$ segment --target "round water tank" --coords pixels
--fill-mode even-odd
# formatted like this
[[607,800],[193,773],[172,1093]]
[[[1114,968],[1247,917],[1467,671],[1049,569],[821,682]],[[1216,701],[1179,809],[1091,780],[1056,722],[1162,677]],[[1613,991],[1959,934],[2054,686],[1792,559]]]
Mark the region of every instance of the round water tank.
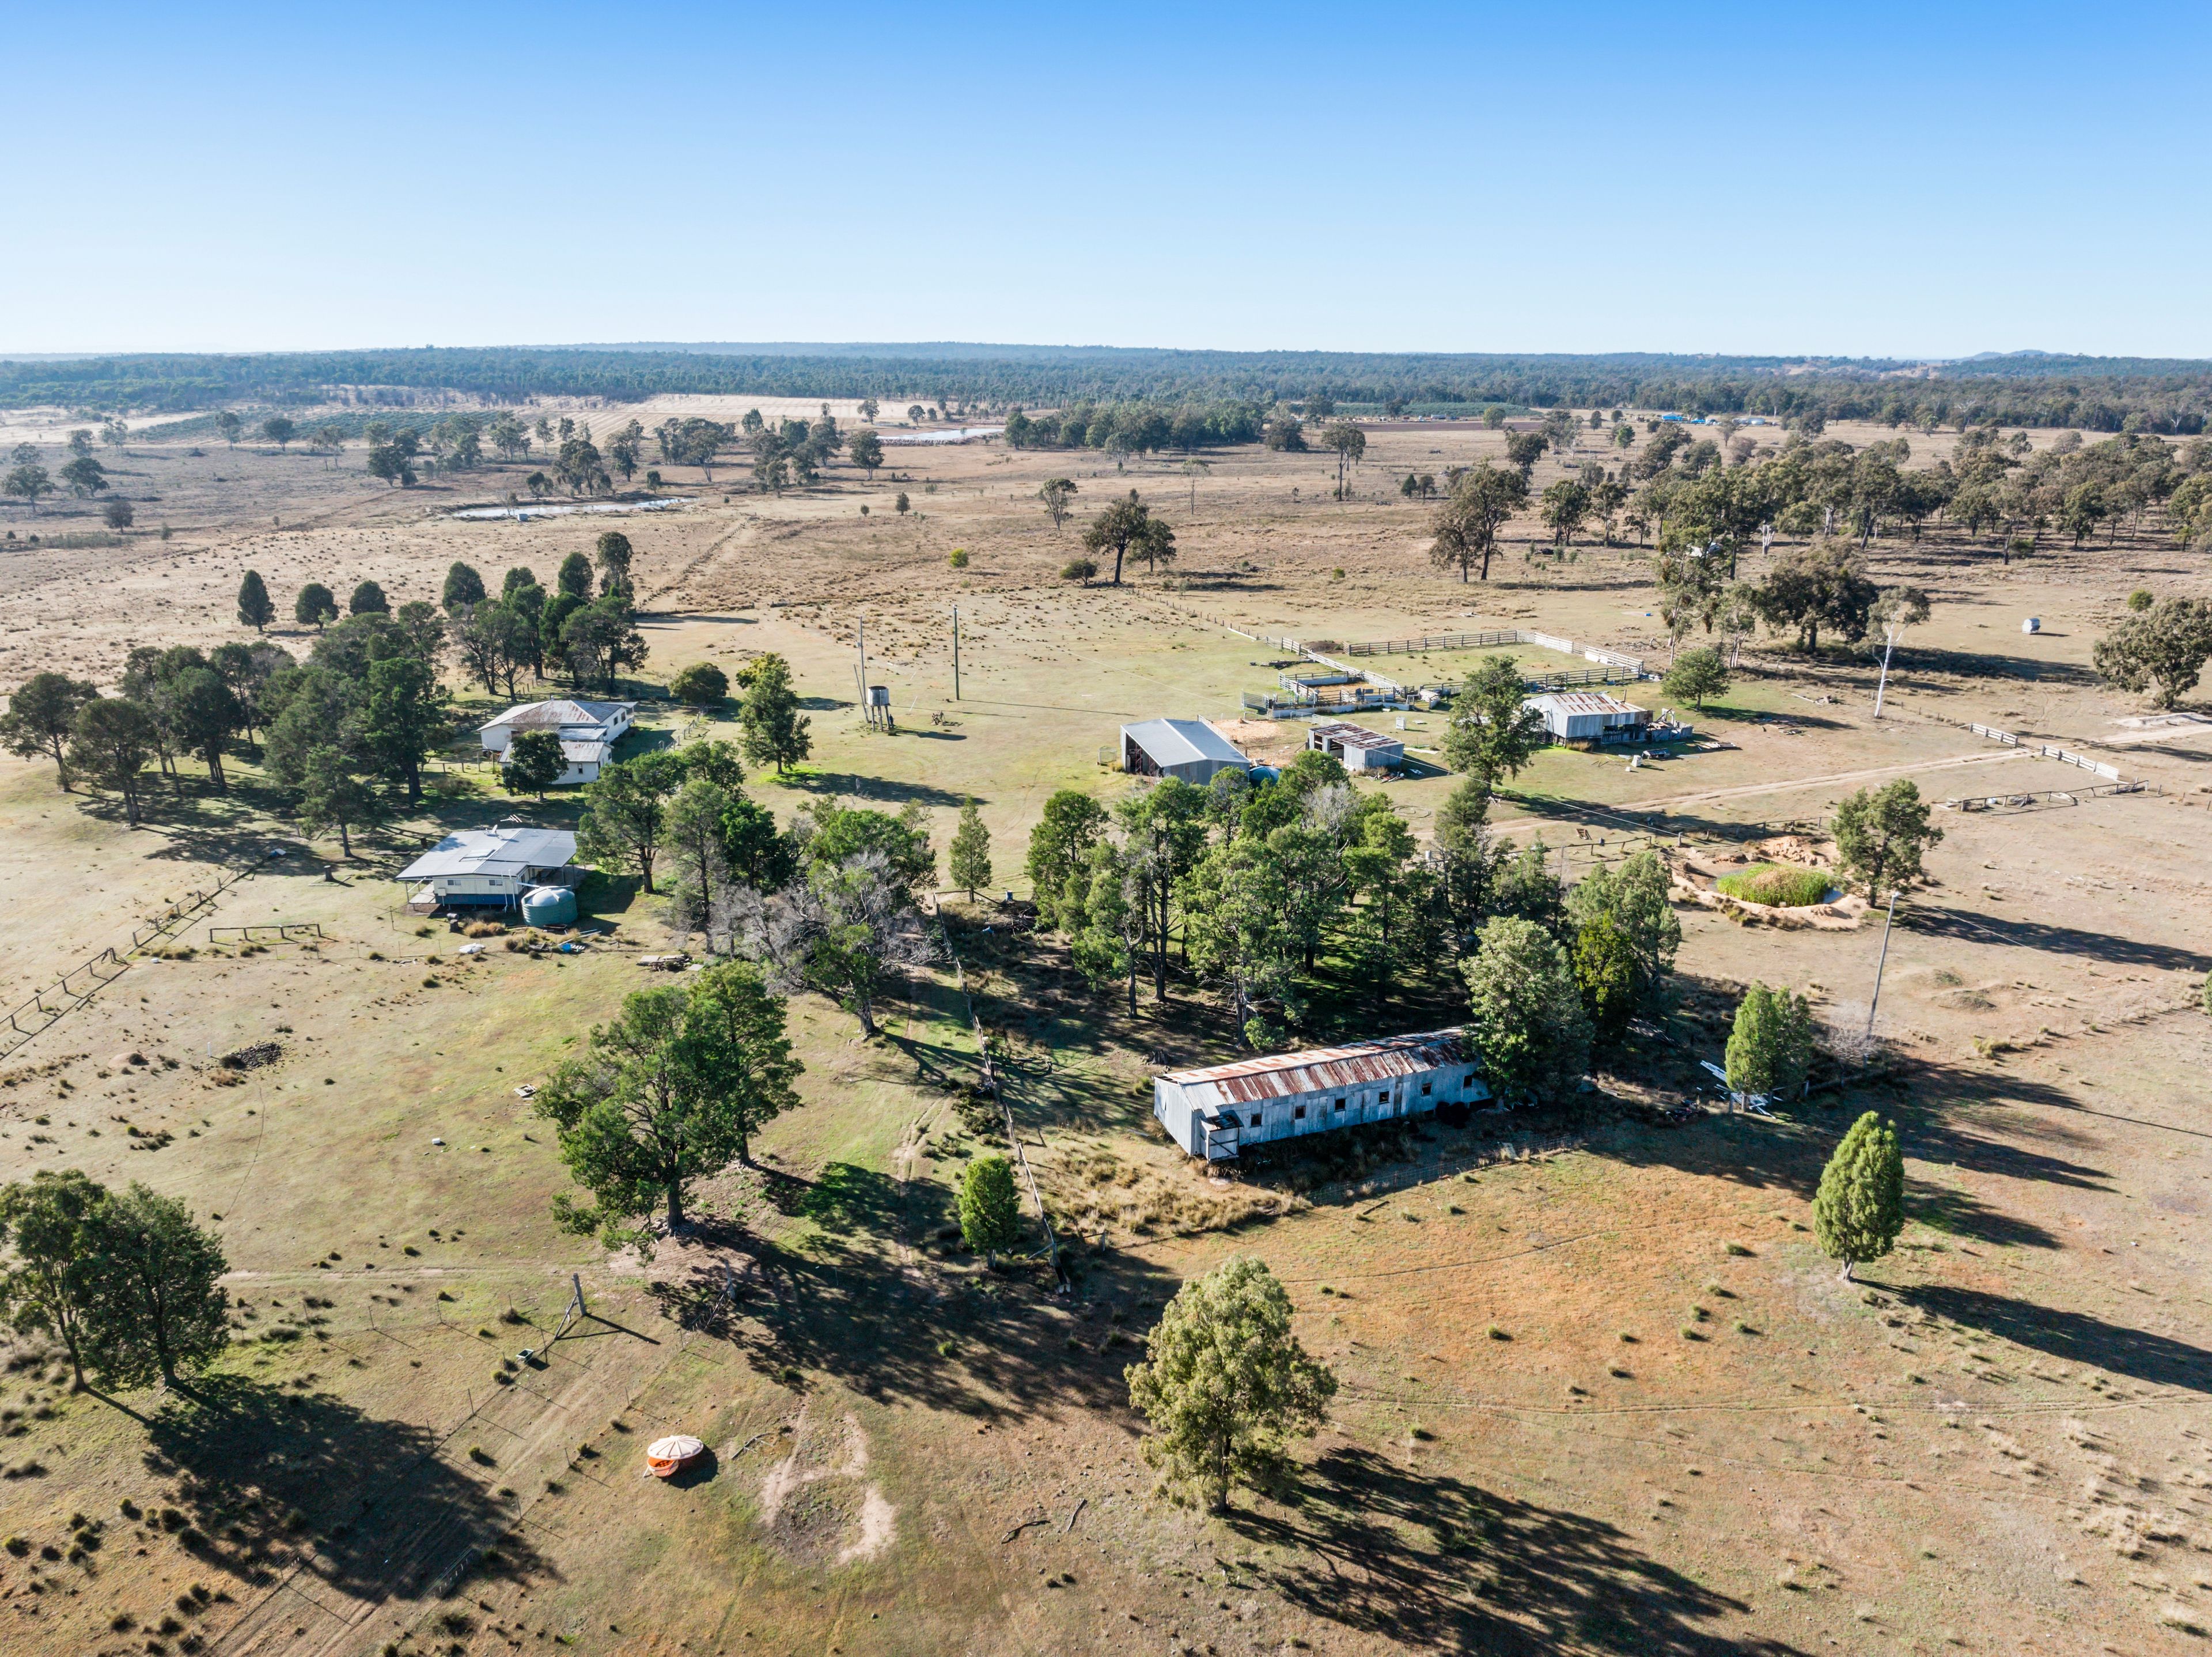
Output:
[[527,891],[522,900],[523,917],[526,923],[535,925],[549,925],[574,923],[579,914],[574,892],[568,888],[553,886],[538,886]]
[[2024,619],[2021,624],[2021,630],[2024,634],[2035,634],[2040,632],[2041,624],[2039,617],[2032,616]]

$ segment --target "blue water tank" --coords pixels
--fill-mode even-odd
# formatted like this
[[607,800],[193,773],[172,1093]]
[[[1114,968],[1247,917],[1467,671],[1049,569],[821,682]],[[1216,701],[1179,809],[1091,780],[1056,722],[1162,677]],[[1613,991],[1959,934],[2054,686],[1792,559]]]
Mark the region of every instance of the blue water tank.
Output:
[[521,901],[524,921],[533,925],[573,923],[579,915],[574,892],[565,887],[539,886],[527,892]]
[[1278,781],[1281,773],[1277,767],[1263,765],[1255,765],[1249,768],[1247,775],[1254,786]]

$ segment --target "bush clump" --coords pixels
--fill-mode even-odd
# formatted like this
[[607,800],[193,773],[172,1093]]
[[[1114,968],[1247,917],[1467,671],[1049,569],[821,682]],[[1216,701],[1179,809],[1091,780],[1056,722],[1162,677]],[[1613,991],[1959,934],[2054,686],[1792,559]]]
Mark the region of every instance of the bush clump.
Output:
[[1824,903],[1836,883],[1826,871],[1769,863],[1758,865],[1723,877],[1716,883],[1721,893],[1744,901],[1779,907],[1805,906]]

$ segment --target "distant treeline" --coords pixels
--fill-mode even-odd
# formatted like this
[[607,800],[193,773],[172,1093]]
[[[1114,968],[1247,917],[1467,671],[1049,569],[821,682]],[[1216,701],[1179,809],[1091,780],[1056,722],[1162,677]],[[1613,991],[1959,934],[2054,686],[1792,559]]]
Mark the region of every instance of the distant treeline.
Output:
[[943,344],[926,347],[624,347],[426,349],[252,355],[142,355],[0,363],[0,408],[53,404],[73,409],[183,412],[243,401],[288,405],[454,393],[516,404],[537,396],[634,401],[665,393],[878,399],[896,407],[916,397],[975,409],[1142,403],[1171,410],[1328,399],[1346,405],[1614,408],[1869,420],[1900,425],[1986,423],[2195,435],[2212,413],[2212,362],[2019,354],[1930,366],[1905,361],[1615,354],[1536,356],[1200,351]]
[[1031,417],[1017,409],[1007,419],[1006,436],[1010,446],[1018,448],[1069,448],[1121,449],[1140,454],[1170,448],[1186,450],[1257,442],[1261,437],[1267,411],[1259,404],[1232,401],[1174,406],[1140,400],[1102,404],[1078,403],[1054,413]]

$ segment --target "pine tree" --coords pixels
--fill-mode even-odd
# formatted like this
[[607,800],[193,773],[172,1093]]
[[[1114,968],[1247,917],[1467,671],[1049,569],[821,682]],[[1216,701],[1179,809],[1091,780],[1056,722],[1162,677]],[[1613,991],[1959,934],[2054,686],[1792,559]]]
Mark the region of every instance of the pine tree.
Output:
[[781,656],[771,654],[755,659],[739,715],[744,757],[757,765],[773,763],[781,774],[791,765],[805,758],[811,751],[810,721],[798,711],[799,699],[792,686],[789,666]]
[[484,585],[479,572],[465,562],[456,561],[450,567],[441,592],[441,607],[451,613],[481,602],[486,595]]
[[1739,1004],[1726,1050],[1725,1062],[1729,1087],[1735,1093],[1786,1096],[1804,1087],[1813,1057],[1813,1029],[1808,1002],[1784,988],[1772,990],[1754,982]]
[[1125,1372],[1133,1404],[1153,1429],[1143,1444],[1146,1459],[1160,1469],[1167,1493],[1220,1510],[1235,1484],[1279,1494],[1291,1466],[1285,1443],[1291,1435],[1312,1436],[1338,1386],[1334,1374],[1304,1351],[1292,1331],[1293,1308],[1286,1291],[1261,1261],[1239,1256],[1182,1287],[1146,1340],[1146,1356]]
[[1593,1032],[1571,966],[1565,952],[1539,925],[1517,916],[1497,916],[1483,926],[1475,958],[1463,966],[1486,1081],[1506,1103],[1550,1102],[1564,1098],[1574,1088],[1588,1065]]
[[972,904],[979,888],[988,887],[992,879],[988,831],[981,819],[979,804],[971,798],[963,805],[949,852],[949,872],[953,886],[966,889]]
[[351,859],[350,829],[365,822],[374,809],[374,797],[349,757],[334,746],[323,746],[312,749],[307,756],[301,783],[301,819],[303,826],[310,832],[333,829],[340,835],[343,855]]
[[240,624],[252,626],[258,633],[263,631],[270,622],[276,618],[276,612],[263,578],[257,571],[248,570],[242,579],[237,599],[237,616]]
[[1844,1263],[1842,1278],[1850,1282],[1853,1266],[1890,1252],[1902,1228],[1903,1167],[1899,1144],[1893,1126],[1868,1111],[1846,1132],[1823,1173],[1814,1203],[1815,1234],[1823,1252]]
[[996,1252],[1010,1249],[1022,1240],[1023,1228],[1012,1162],[1001,1154],[991,1153],[975,1159],[965,1170],[957,1199],[963,1238],[968,1248],[985,1253],[988,1264],[994,1264]]

